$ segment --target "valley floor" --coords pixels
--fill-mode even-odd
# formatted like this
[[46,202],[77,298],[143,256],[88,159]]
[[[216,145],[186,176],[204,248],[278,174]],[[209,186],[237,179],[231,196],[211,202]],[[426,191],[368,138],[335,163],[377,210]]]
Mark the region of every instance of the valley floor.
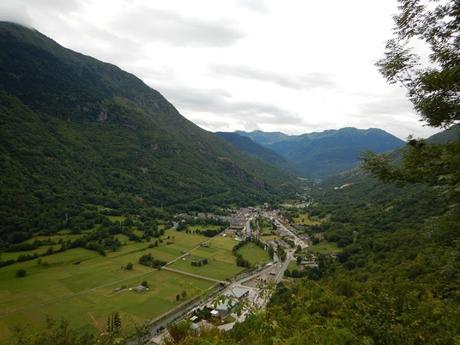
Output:
[[[24,327],[40,328],[45,325],[46,316],[70,320],[72,325],[82,330],[104,329],[107,317],[115,311],[119,312],[127,328],[143,323],[181,305],[185,301],[210,291],[217,283],[212,280],[224,280],[237,274],[244,269],[235,265],[235,259],[231,251],[235,243],[234,239],[222,237],[209,238],[196,234],[188,234],[171,229],[166,231],[163,237],[172,239],[161,243],[158,247],[150,248],[147,242],[129,242],[118,250],[103,256],[93,251],[81,248],[72,249],[44,257],[41,262],[34,260],[14,264],[0,269],[0,343],[12,336],[14,329],[19,323]],[[173,270],[158,270],[138,264],[139,256],[150,253],[157,259],[172,262],[170,266]],[[208,265],[201,267],[193,267],[190,262],[193,257],[208,258]],[[148,282],[149,290],[145,292],[136,292],[129,289],[140,285],[143,280]],[[17,278],[14,273],[21,268],[27,271],[27,277]],[[209,278],[208,280],[176,272],[176,270],[192,273]],[[133,270],[128,270],[123,268],[129,263],[133,263]],[[203,243],[208,243],[206,247],[199,247]]]

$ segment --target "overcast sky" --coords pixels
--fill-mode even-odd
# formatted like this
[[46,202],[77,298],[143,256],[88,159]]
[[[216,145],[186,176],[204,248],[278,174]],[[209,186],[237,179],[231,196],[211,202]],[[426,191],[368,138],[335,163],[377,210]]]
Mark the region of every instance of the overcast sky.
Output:
[[114,64],[136,75],[171,101],[183,115],[205,129],[213,131],[253,130],[278,131],[295,134],[349,126],[361,128],[379,127],[405,139],[410,133],[424,138],[436,131],[422,124],[407,100],[403,89],[388,85],[373,65],[382,56],[385,42],[391,36],[392,16],[396,11],[396,0],[309,1],[303,0],[97,0],[0,0],[0,19],[14,21],[34,27],[66,47]]

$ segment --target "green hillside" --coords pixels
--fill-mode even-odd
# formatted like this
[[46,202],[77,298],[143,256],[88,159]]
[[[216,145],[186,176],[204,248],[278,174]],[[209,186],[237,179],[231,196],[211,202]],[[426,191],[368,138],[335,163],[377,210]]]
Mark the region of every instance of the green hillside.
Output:
[[97,220],[97,210],[103,207],[137,213],[142,209],[154,214],[165,210],[208,209],[218,206],[253,202],[272,199],[277,192],[288,192],[293,189],[286,183],[288,176],[276,169],[239,152],[224,140],[198,127],[186,119],[160,94],[132,75],[114,66],[64,48],[39,32],[3,21],[0,25],[0,165],[0,216],[2,220],[1,238],[14,242],[24,239],[35,231],[52,231],[62,228],[86,228]]
[[217,135],[221,137],[233,145],[237,149],[242,152],[246,153],[255,157],[263,161],[268,164],[273,165],[285,170],[289,170],[295,172],[295,169],[292,164],[282,157],[273,151],[257,143],[248,137],[239,134],[234,132],[216,132],[216,136]]

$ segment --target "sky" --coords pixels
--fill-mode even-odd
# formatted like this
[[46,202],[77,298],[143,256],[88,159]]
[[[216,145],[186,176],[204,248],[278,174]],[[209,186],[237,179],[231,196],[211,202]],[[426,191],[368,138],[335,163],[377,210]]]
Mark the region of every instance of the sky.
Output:
[[147,84],[160,92],[187,118],[203,128],[212,131],[256,130],[275,131],[296,134],[346,127],[368,128],[375,127],[383,129],[403,139],[409,136],[426,137],[438,131],[425,125],[420,119],[407,99],[405,90],[395,85],[389,85],[378,72],[375,64],[383,55],[386,40],[391,37],[393,25],[392,16],[397,10],[396,0],[309,1],[301,0],[90,0],[1,0],[0,5],[0,20],[13,21],[36,29],[66,47],[116,65],[140,78]]

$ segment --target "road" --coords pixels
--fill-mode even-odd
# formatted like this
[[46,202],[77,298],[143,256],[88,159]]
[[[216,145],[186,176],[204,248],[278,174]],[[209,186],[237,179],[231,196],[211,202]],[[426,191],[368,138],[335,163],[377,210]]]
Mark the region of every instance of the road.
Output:
[[285,232],[287,233],[294,238],[295,245],[298,246],[299,246],[303,249],[308,247],[308,244],[306,243],[301,239],[292,231],[286,226],[278,219],[275,219],[275,224]]
[[245,238],[250,238],[252,234],[251,223],[252,218],[248,218],[248,219],[246,223],[245,230]]

